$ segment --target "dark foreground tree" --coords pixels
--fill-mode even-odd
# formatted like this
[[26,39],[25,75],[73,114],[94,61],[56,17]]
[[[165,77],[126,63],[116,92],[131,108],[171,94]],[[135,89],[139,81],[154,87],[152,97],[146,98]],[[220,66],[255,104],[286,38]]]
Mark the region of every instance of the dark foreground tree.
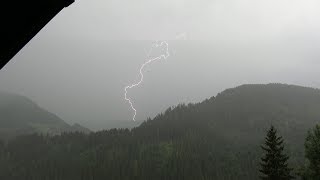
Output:
[[284,150],[283,140],[281,136],[278,137],[277,132],[277,131],[272,125],[271,127],[267,133],[267,137],[265,139],[265,143],[261,147],[265,152],[264,156],[261,159],[261,167],[260,172],[263,174],[259,177],[264,180],[289,180],[294,178],[291,174],[292,169],[288,167],[288,163],[287,162],[289,158],[288,156],[284,154],[283,150]]
[[303,179],[310,180],[319,180],[320,178],[320,125],[318,125],[311,131],[309,131],[306,139],[305,146],[305,155],[308,161],[307,164],[307,166],[304,171],[303,178]]

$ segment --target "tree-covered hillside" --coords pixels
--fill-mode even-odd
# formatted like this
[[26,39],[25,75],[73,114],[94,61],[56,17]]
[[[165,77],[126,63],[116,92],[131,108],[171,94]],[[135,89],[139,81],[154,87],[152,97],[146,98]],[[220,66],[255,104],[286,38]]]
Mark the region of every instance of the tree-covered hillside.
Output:
[[279,84],[270,84],[266,85],[245,85],[235,88],[226,90],[216,96],[197,104],[181,105],[169,109],[155,117],[144,122],[138,127],[131,129],[115,129],[96,132],[87,135],[80,133],[67,133],[53,137],[36,135],[21,136],[6,143],[0,143],[0,179],[13,180],[17,179],[36,180],[50,179],[55,180],[103,180],[107,179],[118,180],[175,180],[179,179],[188,180],[226,180],[233,179],[254,180],[259,178],[259,162],[262,152],[260,148],[268,128],[273,124],[285,140],[286,152],[290,157],[290,166],[296,173],[304,162],[304,143],[308,130],[316,125],[320,119],[320,90],[296,86]]
[[19,135],[37,133],[49,134],[53,135],[63,133],[61,132],[81,131],[89,133],[89,130],[80,126],[76,124],[71,126],[54,114],[47,111],[38,106],[38,105],[29,99],[23,96],[15,94],[4,92],[0,92],[0,139],[7,139]]

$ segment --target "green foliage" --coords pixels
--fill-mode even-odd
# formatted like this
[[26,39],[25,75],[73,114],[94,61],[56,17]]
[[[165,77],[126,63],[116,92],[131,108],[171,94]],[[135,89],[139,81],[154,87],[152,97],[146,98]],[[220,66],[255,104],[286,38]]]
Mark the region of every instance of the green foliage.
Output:
[[307,159],[307,165],[304,169],[303,175],[303,179],[310,180],[319,180],[320,178],[320,125],[316,125],[315,128],[314,127],[312,131],[309,131],[305,142],[305,156]]
[[291,174],[292,168],[291,170],[288,166],[288,161],[289,157],[283,153],[284,149],[283,141],[282,136],[278,137],[276,129],[272,126],[271,127],[267,133],[267,137],[265,138],[265,142],[263,146],[260,147],[265,151],[264,155],[261,159],[261,167],[260,171],[262,174],[261,179],[268,180],[289,180],[294,178]]
[[54,180],[102,179],[125,180],[137,179],[142,180],[161,180],[165,179],[170,180],[183,179],[187,180],[226,179],[255,179],[255,168],[248,169],[256,165],[253,154],[247,154],[245,149],[238,152],[232,142],[221,140],[205,126],[201,127],[202,131],[197,128],[193,128],[189,125],[173,129],[160,129],[150,121],[139,127],[131,130],[125,129],[115,129],[93,133],[89,135],[78,133],[66,133],[59,136],[42,136],[38,134],[22,136],[10,141],[4,148],[2,155],[10,155],[5,158],[0,160],[0,175],[1,179],[12,180],[18,179],[35,180],[41,179]]
[[101,180],[109,179],[116,180],[175,180],[179,179],[190,180],[255,180],[259,178],[259,162],[262,151],[259,146],[265,134],[266,127],[271,123],[277,126],[286,141],[286,145],[290,151],[290,163],[294,168],[304,161],[303,146],[307,130],[315,125],[315,119],[320,119],[320,112],[315,110],[320,106],[320,91],[313,89],[294,86],[273,84],[269,85],[247,85],[227,90],[214,97],[197,104],[179,105],[164,112],[144,122],[138,127],[131,129],[111,129],[87,134],[71,132],[55,136],[44,136],[35,134],[21,136],[0,145],[0,179],[13,180]]

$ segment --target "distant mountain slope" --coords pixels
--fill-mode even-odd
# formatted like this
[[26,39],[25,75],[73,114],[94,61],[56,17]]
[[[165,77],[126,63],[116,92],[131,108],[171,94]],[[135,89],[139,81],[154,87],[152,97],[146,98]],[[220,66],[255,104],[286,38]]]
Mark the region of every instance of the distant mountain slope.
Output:
[[228,89],[217,95],[217,97],[209,103],[203,102],[199,106],[201,116],[205,119],[209,116],[211,120],[210,123],[217,130],[222,128],[231,131],[231,135],[239,137],[246,140],[258,138],[252,135],[264,135],[266,129],[273,123],[289,141],[297,142],[297,140],[304,141],[304,136],[309,128],[313,127],[316,123],[320,123],[320,89],[308,88],[299,86],[280,84],[268,84],[266,85],[243,85],[232,89]]
[[266,85],[244,85],[226,90],[211,98],[200,103],[176,106],[168,109],[154,118],[144,122],[138,127],[131,129],[113,129],[91,133],[87,135],[79,133],[70,133],[52,137],[44,137],[35,135],[19,137],[2,146],[2,156],[0,142],[0,157],[8,157],[0,160],[0,177],[7,180],[24,179],[30,175],[36,179],[106,179],[125,180],[129,179],[150,180],[160,180],[164,179],[171,180],[181,179],[190,180],[254,180],[259,179],[259,162],[262,154],[260,146],[263,142],[268,128],[272,124],[279,130],[279,134],[283,136],[285,141],[285,150],[290,156],[290,166],[297,172],[304,162],[304,141],[308,130],[320,121],[320,90],[311,88],[281,84],[268,84]]
[[294,157],[292,160],[295,165],[302,163],[304,156],[304,143],[307,132],[309,129],[320,123],[320,91],[319,89],[283,84],[250,84],[228,89],[220,93],[216,96],[196,104],[182,105],[172,108],[154,118],[153,120],[149,120],[136,129],[136,130],[150,133],[149,137],[157,136],[162,134],[168,138],[176,136],[180,136],[191,131],[207,132],[208,136],[213,139],[211,143],[224,142],[226,147],[231,145],[234,150],[244,153],[243,149],[252,150],[256,149],[259,153],[261,143],[262,143],[266,134],[266,130],[273,124],[284,138],[289,152]]
[[23,96],[18,95],[5,92],[0,92],[0,137],[5,138],[23,134],[27,134],[36,132],[40,133],[49,134],[59,134],[62,132],[68,132],[77,131],[88,132],[89,130],[78,125],[71,126],[54,114],[47,111],[43,109],[29,99]]
[[207,125],[216,132],[232,138],[239,138],[245,140],[258,138],[251,135],[254,134],[264,135],[267,128],[272,124],[278,127],[285,136],[300,133],[299,136],[303,136],[308,128],[313,127],[316,123],[320,123],[320,90],[316,89],[292,85],[280,84],[269,84],[265,85],[255,84],[250,85],[244,85],[234,88],[227,89],[216,96],[197,104],[181,105],[174,108],[169,108],[166,112],[159,115],[152,120],[144,124],[153,125],[164,128],[177,126],[178,127],[190,126],[190,128],[203,124]]

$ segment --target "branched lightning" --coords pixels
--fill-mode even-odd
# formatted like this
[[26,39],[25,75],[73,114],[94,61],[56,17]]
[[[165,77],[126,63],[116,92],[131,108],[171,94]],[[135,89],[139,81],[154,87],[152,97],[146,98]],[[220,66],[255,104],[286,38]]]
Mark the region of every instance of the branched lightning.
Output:
[[134,87],[138,86],[142,83],[144,78],[143,71],[144,67],[149,64],[155,61],[163,59],[167,59],[170,56],[169,51],[168,43],[165,41],[157,41],[156,43],[152,45],[149,52],[147,56],[149,57],[149,56],[152,52],[154,48],[165,46],[165,48],[166,52],[163,54],[154,58],[148,59],[146,62],[142,64],[139,71],[140,75],[140,80],[136,83],[125,87],[125,92],[124,97],[125,95],[125,100],[129,102],[130,105],[132,110],[134,111],[133,120],[134,122],[136,117],[137,111],[134,107],[133,103],[130,98],[127,97],[128,89],[130,89]]

